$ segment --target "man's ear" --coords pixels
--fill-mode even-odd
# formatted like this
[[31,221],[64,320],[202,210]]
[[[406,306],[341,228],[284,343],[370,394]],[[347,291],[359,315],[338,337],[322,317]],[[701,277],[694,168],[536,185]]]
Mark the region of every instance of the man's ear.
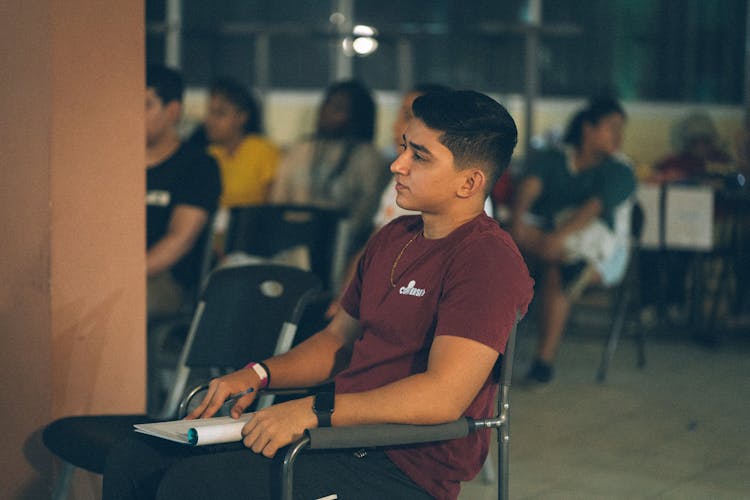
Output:
[[483,170],[476,168],[471,168],[462,171],[463,182],[459,188],[458,196],[462,198],[469,198],[480,192],[484,198],[485,187],[487,182],[487,177]]

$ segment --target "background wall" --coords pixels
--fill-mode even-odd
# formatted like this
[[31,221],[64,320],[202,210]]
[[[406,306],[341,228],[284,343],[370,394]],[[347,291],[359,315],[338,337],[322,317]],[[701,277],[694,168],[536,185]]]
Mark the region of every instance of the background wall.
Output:
[[[649,166],[671,151],[670,134],[672,125],[692,111],[701,110],[709,114],[716,124],[721,138],[730,150],[742,124],[743,108],[739,105],[702,104],[634,101],[623,101],[628,117],[625,133],[624,152],[633,159],[636,165]],[[265,96],[264,114],[266,130],[270,137],[282,146],[287,146],[313,131],[318,107],[322,101],[323,91],[270,91]],[[577,109],[585,104],[585,99],[562,99],[540,98],[535,101],[534,135],[542,134],[552,128],[562,130],[569,119]],[[377,118],[376,142],[382,150],[391,146],[391,127],[400,104],[401,95],[395,92],[376,92]],[[207,98],[205,90],[193,89],[186,94],[184,125],[186,131],[204,118]],[[519,145],[524,144],[524,103],[521,95],[499,96],[495,98],[505,105],[516,121],[520,134]],[[522,152],[520,146],[516,152],[518,157]]]
[[70,414],[139,411],[144,407],[145,368],[144,143],[144,15],[142,3],[88,0],[51,0],[32,2],[5,0],[0,8],[0,106],[3,116],[0,127],[0,387],[3,398],[2,425],[7,430],[0,439],[0,461],[4,469],[0,479],[0,498],[36,499],[48,497],[52,459],[40,442],[38,430],[54,418]]

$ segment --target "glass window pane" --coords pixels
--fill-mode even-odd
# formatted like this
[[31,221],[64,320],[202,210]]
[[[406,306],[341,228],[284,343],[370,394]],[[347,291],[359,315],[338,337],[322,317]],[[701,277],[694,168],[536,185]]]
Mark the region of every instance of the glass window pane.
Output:
[[[741,103],[743,98],[746,0],[703,2],[692,0],[543,0],[542,25],[538,55],[541,95],[578,97],[610,91],[626,99]],[[352,60],[353,74],[375,89],[396,89],[400,86],[398,48],[399,40],[408,40],[411,46],[413,82],[435,81],[456,87],[468,87],[498,93],[523,93],[525,73],[525,35],[520,19],[525,19],[527,0],[353,0],[354,23],[372,25],[378,30],[380,47],[373,55]],[[187,82],[202,85],[219,75],[230,74],[253,86],[257,77],[255,43],[258,32],[269,35],[269,83],[274,88],[321,88],[330,83],[338,39],[327,34],[331,29],[329,18],[335,2],[328,0],[218,0],[214,2],[182,0],[182,60]],[[147,62],[163,61],[164,35],[159,29],[164,21],[166,0],[146,0],[146,20],[150,24],[146,42]],[[559,33],[561,25],[578,27],[578,32]]]
[[271,37],[270,47],[271,71],[271,86],[282,88],[321,88],[328,85],[331,72],[330,56],[332,43],[326,37],[311,37],[279,35]]

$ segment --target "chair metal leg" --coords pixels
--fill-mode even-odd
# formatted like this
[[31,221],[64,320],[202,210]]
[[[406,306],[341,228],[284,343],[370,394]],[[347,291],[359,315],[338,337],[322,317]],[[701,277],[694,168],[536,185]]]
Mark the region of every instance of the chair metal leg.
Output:
[[56,483],[52,496],[52,500],[66,500],[68,496],[71,481],[75,466],[66,461],[62,461],[62,469]]
[[637,347],[637,367],[641,368],[645,367],[646,363],[645,346],[645,331],[639,321],[638,321],[636,337]]
[[609,365],[614,356],[624,324],[625,318],[627,311],[627,292],[625,292],[618,305],[610,332],[608,336],[602,356],[601,361],[597,375],[597,381],[601,383],[605,381]]
[[498,430],[498,500],[509,500],[509,475],[510,443],[509,422],[506,416],[506,420]]
[[293,500],[293,480],[294,464],[298,455],[309,445],[311,439],[307,436],[304,437],[289,447],[285,456],[282,466],[282,480],[280,500]]

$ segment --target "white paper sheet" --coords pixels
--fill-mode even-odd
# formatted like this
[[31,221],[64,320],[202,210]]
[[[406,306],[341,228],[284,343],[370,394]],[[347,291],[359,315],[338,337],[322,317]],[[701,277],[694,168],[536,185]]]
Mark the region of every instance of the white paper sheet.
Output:
[[[198,446],[240,441],[242,439],[241,430],[245,423],[252,417],[253,413],[243,414],[238,420],[230,417],[218,417],[205,419],[187,420],[180,420],[155,423],[135,424],[135,431],[184,444],[190,444]],[[191,442],[190,435],[194,432],[196,436],[195,442]]]
[[712,188],[705,186],[668,186],[666,191],[665,210],[665,239],[664,243],[667,249],[680,249],[710,251],[713,247],[714,195]]

